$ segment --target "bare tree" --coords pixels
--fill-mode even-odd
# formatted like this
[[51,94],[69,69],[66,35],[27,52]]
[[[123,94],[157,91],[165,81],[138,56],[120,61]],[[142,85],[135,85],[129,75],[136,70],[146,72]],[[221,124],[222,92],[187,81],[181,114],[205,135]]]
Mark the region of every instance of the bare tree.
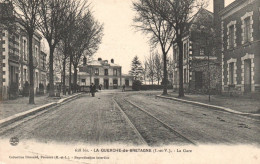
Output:
[[38,16],[38,12],[40,5],[40,0],[10,0],[11,3],[15,6],[15,10],[14,10],[17,17],[17,21],[20,23],[27,33],[28,37],[29,49],[29,69],[30,85],[29,100],[29,104],[34,104],[34,73],[33,55],[32,48],[33,36],[37,27],[37,22],[36,24],[39,14]]
[[[135,24],[135,28],[142,31],[144,33],[150,35],[150,42],[154,47],[158,45],[159,43],[163,56],[163,72],[164,82],[168,81],[167,74],[167,62],[166,64],[167,55],[174,41],[175,37],[175,32],[172,25],[171,25],[160,15],[156,12],[157,5],[163,6],[167,4],[163,1],[153,0],[138,0],[137,2],[133,2],[133,7],[136,12],[136,16],[134,19]],[[163,94],[167,94],[167,83],[164,83]]]
[[144,0],[149,2],[146,2],[152,5],[150,5],[153,11],[155,12],[153,13],[159,16],[169,24],[171,28],[173,28],[175,32],[175,42],[177,43],[179,50],[179,97],[183,97],[184,95],[183,82],[183,44],[182,39],[183,37],[189,21],[191,18],[192,13],[193,15],[193,10],[204,5],[204,0],[166,0],[162,1],[154,0]]
[[54,90],[53,69],[53,57],[55,48],[62,38],[67,31],[69,23],[74,17],[76,12],[81,8],[81,12],[84,8],[86,3],[84,0],[82,4],[80,1],[72,0],[41,0],[39,14],[40,14],[40,18],[38,23],[39,27],[39,29],[42,33],[46,39],[48,43],[50,51],[49,56],[49,75],[50,81],[49,79],[50,89],[49,96],[54,96]]
[[155,53],[150,53],[149,57],[145,60],[145,64],[147,68],[147,75],[150,80],[151,80],[152,84],[153,85],[155,78],[156,74],[155,76],[156,72],[155,63]]
[[71,41],[72,43],[71,51],[72,53],[73,59],[72,63],[74,68],[74,80],[73,78],[74,86],[74,92],[76,92],[77,84],[77,70],[79,62],[82,56],[90,56],[94,54],[98,49],[102,39],[103,33],[103,25],[100,25],[100,23],[94,19],[94,18],[91,13],[91,11],[88,11],[88,12],[79,19],[78,19],[76,23],[76,27],[74,31],[73,38]]
[[[163,75],[162,77],[163,64],[163,60],[161,55],[157,52],[157,54],[156,52],[154,56],[155,66],[155,77],[157,81],[158,86],[159,85],[161,80],[162,80]],[[166,63],[167,65],[167,60]]]

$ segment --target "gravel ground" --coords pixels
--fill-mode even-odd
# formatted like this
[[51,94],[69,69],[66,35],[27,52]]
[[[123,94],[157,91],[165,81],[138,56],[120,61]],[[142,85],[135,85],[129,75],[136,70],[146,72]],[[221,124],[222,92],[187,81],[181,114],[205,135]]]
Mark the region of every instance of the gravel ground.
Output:
[[134,144],[140,144],[140,141],[134,132],[121,115],[120,111],[114,108],[113,103],[111,99],[113,95],[108,93],[104,93],[102,94],[98,93],[96,97],[90,97],[90,95],[86,95],[80,98],[76,99],[61,106],[36,118],[24,123],[5,134],[0,138],[9,138],[12,136],[17,136],[21,140],[34,140],[45,143],[52,142],[70,143],[99,144],[115,143]]
[[187,141],[179,137],[174,133],[167,128],[166,128],[159,122],[153,118],[142,111],[123,99],[118,97],[117,101],[122,109],[143,137],[148,144],[148,145],[153,146],[159,146],[172,144],[176,145],[177,144],[189,144],[191,143],[187,143]]
[[0,119],[2,119],[13,115],[19,113],[35,108],[52,102],[55,102],[61,99],[61,98],[65,98],[72,95],[61,95],[61,97],[60,98],[56,97],[48,97],[48,95],[45,95],[41,96],[35,96],[35,104],[28,104],[29,100],[29,97],[18,97],[17,99],[13,100],[7,100],[0,102]]
[[232,114],[209,109],[195,106],[189,104],[185,104],[169,100],[161,99],[156,99],[153,94],[135,94],[127,97],[139,105],[143,108],[149,111],[155,115],[162,120],[164,120],[170,125],[178,131],[185,136],[189,138],[193,141],[199,143],[220,143],[231,144],[250,143],[259,144],[260,142],[259,136],[260,128],[260,121]]

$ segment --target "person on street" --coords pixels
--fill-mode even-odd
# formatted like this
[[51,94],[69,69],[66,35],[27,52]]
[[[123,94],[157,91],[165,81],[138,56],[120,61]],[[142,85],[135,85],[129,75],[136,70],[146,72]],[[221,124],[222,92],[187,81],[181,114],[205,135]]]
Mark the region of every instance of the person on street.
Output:
[[92,95],[92,97],[95,97],[96,87],[92,82],[90,86],[90,91]]
[[125,83],[122,88],[122,92],[125,92]]
[[102,86],[102,84],[99,84],[99,89],[101,92]]

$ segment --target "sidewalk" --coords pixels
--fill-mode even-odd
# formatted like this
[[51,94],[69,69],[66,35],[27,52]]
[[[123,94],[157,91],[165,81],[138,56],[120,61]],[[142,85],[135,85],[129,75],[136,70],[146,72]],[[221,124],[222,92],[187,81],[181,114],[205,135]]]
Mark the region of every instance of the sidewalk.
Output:
[[34,105],[30,104],[28,104],[29,100],[29,97],[20,97],[14,100],[8,100],[0,102],[0,120],[16,114],[19,113],[24,112],[37,107],[53,102],[58,102],[60,99],[65,98],[72,95],[61,95],[61,98],[55,97],[48,97],[48,95],[46,94],[42,96],[35,96],[35,103]]
[[[211,100],[209,103],[208,99],[208,95],[194,94],[185,94],[185,97],[179,99],[194,101],[207,104],[219,106],[232,109],[239,112],[248,113],[260,114],[260,102],[259,98],[251,98],[237,97],[233,97],[218,95],[211,95]],[[174,92],[169,92],[167,96],[170,97],[179,98],[178,95],[178,93]]]

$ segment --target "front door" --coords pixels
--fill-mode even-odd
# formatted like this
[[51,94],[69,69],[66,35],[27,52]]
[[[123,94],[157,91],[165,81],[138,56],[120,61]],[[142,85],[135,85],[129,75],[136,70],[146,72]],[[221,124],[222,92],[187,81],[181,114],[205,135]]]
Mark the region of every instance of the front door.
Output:
[[99,79],[94,79],[95,86],[98,87],[99,85]]
[[109,89],[109,80],[108,79],[104,79],[104,89]]
[[251,92],[251,60],[249,59],[247,60],[245,60],[244,63],[244,84],[245,92]]

